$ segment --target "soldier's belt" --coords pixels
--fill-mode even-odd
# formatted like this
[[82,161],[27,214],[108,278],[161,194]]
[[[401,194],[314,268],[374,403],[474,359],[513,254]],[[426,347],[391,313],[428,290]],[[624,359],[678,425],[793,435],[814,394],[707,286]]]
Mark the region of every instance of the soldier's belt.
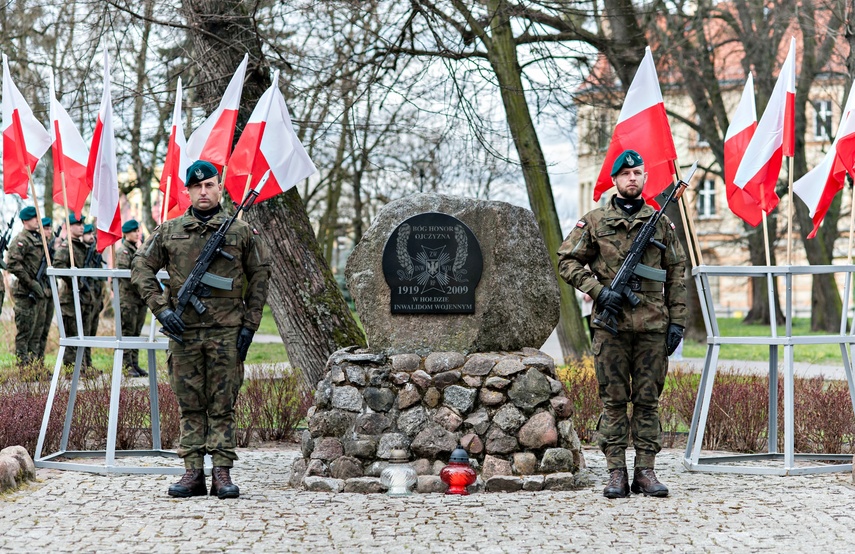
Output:
[[[638,281],[629,283],[630,289],[634,292],[663,292],[663,283],[640,278]],[[605,286],[610,286],[612,282],[612,279],[607,279],[600,282]]]

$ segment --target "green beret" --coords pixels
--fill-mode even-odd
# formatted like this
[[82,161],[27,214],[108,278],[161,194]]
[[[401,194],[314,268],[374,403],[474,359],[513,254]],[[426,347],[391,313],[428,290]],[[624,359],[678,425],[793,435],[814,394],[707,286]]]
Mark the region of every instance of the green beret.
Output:
[[83,217],[81,212],[79,218],[74,212],[70,212],[68,218],[69,224],[73,225],[76,224],[83,224],[85,219],[85,217]]
[[41,222],[43,227],[48,227],[52,226],[52,219],[49,217],[42,217]]
[[185,187],[189,187],[191,185],[219,175],[218,171],[214,165],[209,162],[202,160],[197,160],[188,168],[185,181]]
[[26,221],[36,217],[36,210],[34,206],[27,206],[22,209],[19,214],[21,221]]
[[128,233],[139,229],[139,224],[135,219],[130,219],[122,225],[121,229],[123,233]]
[[611,172],[612,177],[618,174],[622,169],[634,167],[644,164],[642,157],[634,150],[624,150],[615,160]]
[[92,224],[85,224],[84,229],[84,234],[85,234],[93,232],[94,228]]

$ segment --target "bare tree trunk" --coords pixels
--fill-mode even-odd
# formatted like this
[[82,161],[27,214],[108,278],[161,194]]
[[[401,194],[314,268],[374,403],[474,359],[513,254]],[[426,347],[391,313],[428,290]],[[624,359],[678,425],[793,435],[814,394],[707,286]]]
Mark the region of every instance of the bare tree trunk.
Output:
[[588,350],[589,338],[582,323],[581,312],[573,289],[562,280],[558,272],[557,256],[562,240],[562,236],[544,155],[530,114],[521,79],[522,71],[517,57],[516,46],[510,22],[509,5],[503,0],[489,0],[490,10],[494,15],[491,21],[491,37],[485,41],[491,65],[496,75],[506,113],[506,117],[519,157],[528,192],[529,200],[544,239],[560,289],[560,317],[558,327],[558,336],[564,357],[581,355]]
[[[366,346],[365,339],[352,316],[317,242],[303,204],[295,188],[285,193],[251,208],[246,215],[246,221],[262,231],[271,253],[272,273],[268,302],[288,353],[292,366],[301,370],[307,387],[311,390],[323,376],[325,364],[330,354],[343,347],[354,345]],[[234,68],[240,63],[245,51],[250,53],[251,64],[248,69],[237,127],[241,129],[248,119],[252,108],[270,83],[260,41],[246,3],[239,0],[187,0],[184,4],[195,47],[195,64],[200,76],[199,101],[215,106]]]

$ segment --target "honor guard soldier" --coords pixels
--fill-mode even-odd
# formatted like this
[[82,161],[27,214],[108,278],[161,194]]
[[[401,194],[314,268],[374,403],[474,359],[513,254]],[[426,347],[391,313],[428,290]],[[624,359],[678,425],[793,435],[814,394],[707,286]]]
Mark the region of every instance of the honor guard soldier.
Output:
[[[47,341],[55,311],[54,301],[51,290],[50,282],[47,273],[47,261],[43,258],[39,271],[37,276],[47,296],[47,301],[45,304],[45,320],[39,337],[36,355],[43,363]],[[54,232],[52,228],[52,219],[49,217],[42,217],[42,226],[48,246],[51,261],[55,259],[57,250],[61,241],[58,237],[59,229]]]
[[[181,480],[169,487],[168,494],[174,497],[205,496],[204,455],[210,453],[213,463],[211,494],[221,499],[239,497],[239,488],[231,480],[230,469],[237,458],[234,407],[243,379],[243,364],[253,336],[259,325],[268,290],[270,267],[266,247],[257,232],[244,222],[228,216],[219,204],[223,189],[217,169],[207,161],[196,161],[188,169],[185,182],[192,204],[182,216],[162,223],[146,241],[132,261],[132,281],[170,338],[168,364],[170,383],[179,401],[181,430],[178,451],[187,469]],[[184,283],[204,268],[204,257],[212,252],[214,236],[222,239],[222,253],[216,252],[199,285],[188,291]],[[169,284],[163,292],[155,276],[162,267],[169,273]],[[194,303],[193,308],[186,304],[191,297]]]
[[[592,346],[603,411],[597,428],[601,435],[600,446],[606,456],[609,480],[603,494],[610,499],[629,496],[630,491],[648,496],[667,496],[669,489],[657,479],[654,470],[655,455],[661,450],[660,436],[659,401],[668,368],[668,357],[681,341],[687,318],[687,293],[684,281],[686,255],[674,232],[674,225],[663,215],[658,219],[648,244],[641,245],[645,277],[634,274],[629,286],[637,305],[633,307],[623,301],[624,294],[610,287],[644,224],[659,214],[643,201],[642,193],[647,177],[641,156],[633,150],[626,150],[616,159],[610,174],[617,191],[608,204],[584,215],[564,241],[558,253],[560,274],[565,281],[595,299],[593,323],[595,328]],[[626,454],[630,433],[635,450],[634,479],[629,487]],[[627,406],[632,402],[632,418],[627,418]],[[607,327],[613,318],[615,327]]]
[[[68,237],[59,248],[54,265],[57,269],[66,269],[71,267],[70,263],[69,246],[73,247],[74,263],[76,268],[83,268],[86,260],[90,245],[83,240],[84,234],[84,217],[71,213],[69,217]],[[78,335],[77,321],[75,315],[72,282],[71,278],[65,277],[60,293],[60,305],[66,337],[74,337]],[[83,325],[83,335],[87,335],[92,310],[102,302],[99,296],[96,301],[94,288],[90,285],[92,279],[78,277],[79,298]],[[74,364],[77,351],[77,347],[66,347],[62,363],[67,366]],[[83,355],[82,368],[83,372],[93,372],[90,348],[86,348]]]
[[[147,311],[147,305],[129,279],[120,279],[119,284],[121,327],[123,337],[138,337],[143,327]],[[131,269],[131,262],[137,251],[140,239],[139,223],[132,218],[122,225],[123,236],[120,247],[116,250],[116,268],[121,269]],[[128,375],[134,377],[143,377],[149,375],[139,364],[138,358],[139,350],[133,349],[124,350],[123,359],[123,365]]]
[[15,304],[15,318],[16,326],[15,349],[17,360],[20,367],[25,367],[38,360],[38,345],[45,321],[46,304],[49,300],[49,293],[36,278],[44,256],[44,251],[35,207],[27,206],[19,212],[24,228],[14,239],[8,252],[7,267],[9,272],[16,277],[16,284],[13,293]]

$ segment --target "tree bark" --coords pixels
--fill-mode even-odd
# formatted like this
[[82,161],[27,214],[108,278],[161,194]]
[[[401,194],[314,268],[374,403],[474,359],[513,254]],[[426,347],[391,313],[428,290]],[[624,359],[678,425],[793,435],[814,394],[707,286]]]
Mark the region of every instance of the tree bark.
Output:
[[[365,338],[352,316],[318,244],[304,206],[295,188],[263,203],[254,206],[246,213],[246,221],[262,232],[271,254],[272,272],[268,301],[292,366],[302,372],[304,383],[309,391],[323,378],[325,364],[330,354],[343,347],[354,345],[365,346]],[[195,64],[202,84],[197,89],[198,98],[202,104],[216,105],[234,68],[240,63],[245,51],[250,53],[250,62],[244,87],[242,106],[238,118],[238,130],[248,121],[251,110],[270,83],[260,40],[246,3],[239,0],[188,0],[184,4],[190,26],[197,31],[191,35],[195,48]],[[227,37],[228,45],[223,44],[222,37]]]
[[491,36],[486,42],[489,60],[497,79],[508,123],[519,157],[528,192],[530,204],[540,227],[560,289],[560,315],[558,327],[558,336],[564,356],[579,356],[588,350],[589,339],[582,323],[581,312],[572,288],[563,281],[558,273],[557,256],[562,240],[562,236],[544,155],[529,111],[521,78],[522,70],[517,57],[516,46],[510,21],[510,6],[503,0],[490,0],[491,24]]

